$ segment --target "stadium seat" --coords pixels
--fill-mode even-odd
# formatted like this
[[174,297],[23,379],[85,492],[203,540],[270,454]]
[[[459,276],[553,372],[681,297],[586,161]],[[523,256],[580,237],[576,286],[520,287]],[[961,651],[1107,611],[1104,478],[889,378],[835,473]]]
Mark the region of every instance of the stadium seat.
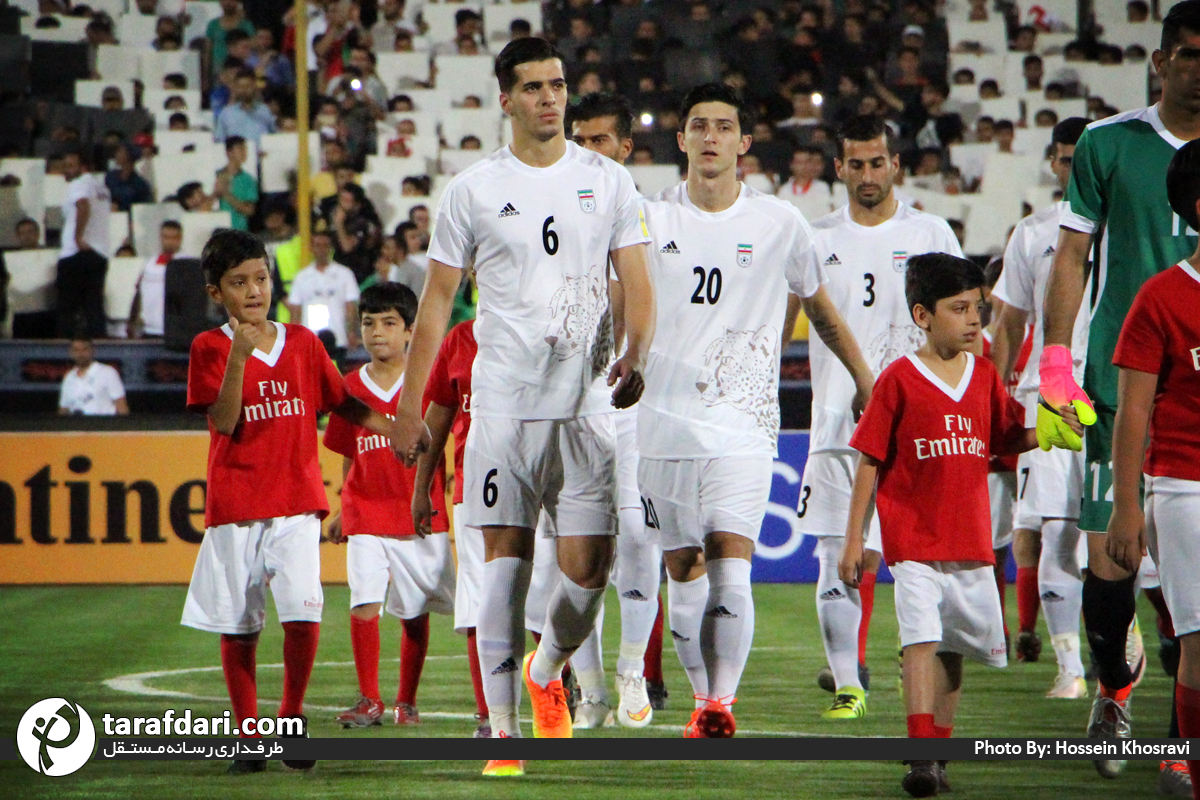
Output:
[[[437,135],[431,136],[416,136],[408,137],[406,144],[411,152],[411,158],[423,158],[427,160],[437,160],[440,147]],[[386,156],[388,143],[397,138],[398,134],[393,130],[389,132],[378,132],[376,138],[376,151],[381,156]]]
[[[1016,129],[1014,138],[1013,149],[1015,153],[1032,156],[1044,154],[1052,138],[1053,128],[1026,127]],[[1036,111],[1031,109],[1027,116],[1031,125]]]
[[979,100],[979,115],[984,116],[989,116],[998,121],[1006,119],[1016,124],[1021,120],[1021,106],[1019,97],[1015,94],[1011,94],[992,99]]
[[475,2],[427,4],[421,10],[422,17],[428,28],[425,35],[434,45],[454,40],[456,31],[455,15],[459,10],[470,9],[478,13],[482,12],[483,8],[482,4]]
[[1130,64],[1106,65],[1089,63],[1077,65],[1081,79],[1086,86],[1088,97],[1102,97],[1105,103],[1121,111],[1126,111],[1146,106],[1149,100],[1149,78],[1148,63],[1128,63]]
[[[207,27],[210,22],[220,16],[222,12],[218,2],[198,2],[190,0],[186,4],[186,10],[190,18],[184,30],[184,47],[197,38],[205,38]],[[161,9],[163,4],[160,0],[160,13],[164,13]]]
[[11,326],[11,317],[16,314],[52,310],[59,249],[45,249],[11,251],[5,254],[6,265],[10,278],[6,293],[9,311],[7,325]]
[[111,81],[140,79],[139,59],[141,48],[124,45],[111,45],[103,44],[96,47],[96,71],[102,80]]
[[105,315],[108,320],[110,332],[119,331],[123,337],[123,329],[129,318],[129,314],[137,288],[137,283],[147,258],[135,257],[110,258],[105,281],[104,294]]
[[502,118],[496,109],[451,109],[442,116],[442,139],[448,147],[457,148],[462,138],[467,135],[473,135],[481,139],[483,151],[491,152],[500,146],[500,129]]
[[[164,52],[142,49],[139,54],[139,63],[140,77],[148,89],[161,87],[163,76],[174,73],[182,73],[186,78],[189,89],[199,92],[201,85],[201,62],[199,53],[191,50],[169,51]],[[199,104],[193,108],[199,108]]]
[[441,149],[439,157],[440,171],[447,175],[455,175],[473,165],[487,156],[490,152],[485,144],[485,149],[479,150]]
[[155,143],[159,155],[168,157],[183,153],[187,147],[204,147],[213,145],[212,133],[202,131],[178,131],[160,130],[155,133]]
[[226,211],[204,212],[185,212],[177,203],[159,203],[155,204],[136,204],[130,208],[135,249],[141,259],[148,259],[159,252],[159,227],[167,219],[179,222],[183,228],[182,255],[198,257],[206,241],[216,229],[230,226],[230,214]]
[[403,120],[410,120],[414,122],[417,136],[437,136],[440,117],[440,113],[414,111],[412,112],[394,112],[388,116],[386,120],[377,123],[377,130],[381,133],[387,131],[395,135],[396,126]]
[[1069,117],[1087,117],[1087,100],[1080,98],[1052,101],[1044,99],[1038,103],[1028,106],[1028,111],[1030,112],[1029,121],[1032,125],[1033,115],[1043,108],[1054,110],[1060,121]]
[[430,80],[430,58],[427,53],[413,52],[404,52],[400,53],[377,53],[376,75],[383,83],[390,96],[400,93],[404,93],[407,88],[413,88],[415,84],[428,84]]
[[1009,59],[1004,53],[979,55],[973,54],[951,53],[949,57],[949,72],[951,76],[960,69],[970,69],[974,74],[977,84],[987,79],[996,80],[1002,92],[1009,91],[1008,87],[1014,84],[1009,80],[1008,61],[1017,61],[1016,77],[1021,76],[1020,59]]
[[[152,47],[156,34],[157,17],[150,15],[143,15],[136,13],[126,14],[116,20],[116,36],[123,46],[145,49]],[[193,6],[201,6],[205,3],[194,3]]]
[[107,255],[111,258],[127,239],[131,241],[131,212],[111,211],[109,218],[109,251]]
[[418,196],[402,196],[398,183],[393,182],[392,176],[388,174],[367,172],[362,175],[361,181],[364,191],[375,207],[383,226],[383,230],[389,233],[394,230],[395,226],[406,219],[411,208],[417,205],[425,205],[433,209],[431,198]]
[[[1117,45],[1123,48],[1136,44],[1145,48],[1148,55],[1158,48],[1161,41],[1162,24],[1150,22],[1137,24],[1124,22],[1124,4],[1119,4],[1122,17],[1121,21],[1103,23],[1104,32],[1100,39],[1106,43]],[[1101,11],[1097,8],[1097,17]]]
[[[290,187],[289,176],[295,173],[298,162],[299,145],[297,135],[289,133],[265,134],[260,141],[261,158],[260,163],[260,190],[265,193],[288,191]],[[318,132],[312,131],[309,135],[309,161],[312,171],[316,171],[320,164],[320,138]]]
[[523,19],[530,24],[534,35],[539,35],[543,28],[543,13],[540,5],[532,2],[510,3],[485,6],[483,10],[485,35],[490,49],[497,53],[510,39],[510,25],[514,20]]
[[1006,54],[1008,44],[1006,27],[1003,18],[997,14],[985,22],[975,22],[952,20],[947,20],[948,40],[949,46],[952,51],[964,43],[978,43],[984,48],[984,52],[990,54]]
[[35,16],[21,17],[20,32],[34,41],[48,42],[75,43],[83,41],[86,37],[85,29],[89,20],[86,18],[55,15],[60,26],[51,28],[42,28],[36,27],[36,23],[39,18]]
[[965,238],[964,253],[971,255],[997,255],[1002,253],[1006,244],[1008,232],[1021,218],[1021,203],[1011,198],[1001,199],[980,195],[958,195],[963,203],[969,210],[965,222]]
[[166,90],[158,88],[148,88],[143,91],[143,107],[155,117],[156,126],[160,128],[167,128],[169,117],[173,112],[165,109],[165,104],[168,99],[177,96],[182,97],[186,104],[185,112],[189,117],[190,122],[194,113],[202,110],[201,92],[197,89],[181,90]]
[[42,219],[40,212],[44,207],[45,161],[37,158],[0,158],[0,176],[15,175],[20,181],[17,194],[20,206],[24,214],[38,220]]
[[492,56],[483,55],[471,56],[452,55],[435,58],[436,82],[436,89],[449,95],[453,103],[460,103],[468,95],[478,96],[485,105],[494,105],[496,92],[496,80],[494,76],[494,60]]
[[211,193],[215,179],[215,173],[226,161],[223,145],[212,143],[204,146],[197,146],[194,151],[177,154],[169,158],[156,159],[155,168],[155,198],[160,202],[173,195],[184,184],[195,181],[200,182],[206,192]]
[[439,118],[452,107],[451,98],[452,93],[444,92],[434,89],[407,89],[400,93],[409,97],[413,101],[415,111],[433,114]]
[[134,107],[135,92],[133,79],[122,79],[118,80],[76,80],[75,85],[75,96],[74,101],[77,105],[100,108],[103,89],[112,86],[119,88],[122,94],[125,109],[130,109]]
[[402,180],[406,177],[424,175],[430,172],[429,165],[426,159],[421,157],[403,158],[391,158],[384,156],[367,156],[366,169],[363,175],[363,184],[365,188],[367,175],[371,175],[373,180],[385,182],[399,193]]
[[124,0],[87,0],[86,4],[82,3],[77,5],[85,5],[96,12],[104,12],[114,20],[128,11],[129,4]]
[[985,165],[990,154],[997,151],[997,145],[993,143],[971,143],[952,144],[949,148],[950,163],[959,169],[965,182],[970,183],[983,177]]
[[1073,41],[1077,38],[1077,34],[1073,32],[1056,33],[1044,32],[1039,32],[1036,39],[1035,50],[1040,55],[1050,55],[1061,54],[1066,45]]
[[680,172],[678,168],[672,165],[653,165],[651,166],[632,166],[628,168],[638,190],[643,196],[650,196],[678,183],[680,179]]

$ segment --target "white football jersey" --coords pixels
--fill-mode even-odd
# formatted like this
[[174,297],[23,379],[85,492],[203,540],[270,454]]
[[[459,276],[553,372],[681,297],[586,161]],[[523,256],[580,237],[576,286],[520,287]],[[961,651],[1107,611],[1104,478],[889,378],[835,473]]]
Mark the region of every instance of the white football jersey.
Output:
[[[872,228],[854,223],[847,205],[814,223],[815,249],[821,282],[853,334],[869,367],[876,376],[893,361],[913,352],[925,342],[924,334],[913,322],[904,292],[908,257],[936,251],[962,256],[957,240],[945,219],[916,210],[900,201],[892,218]],[[809,353],[813,391],[812,422],[810,452],[848,451],[855,424],[851,408],[855,390],[852,376],[818,337],[809,337]]]
[[683,459],[776,453],[780,418],[778,395],[781,335],[789,291],[810,298],[819,288],[810,227],[794,206],[743,185],[737,202],[719,214],[700,211],[688,198],[684,182],[645,202],[645,214],[652,238],[650,260],[657,305],[657,325],[645,374],[646,389],[638,405],[638,441],[642,458]]
[[535,168],[522,163],[507,146],[457,175],[448,185],[439,204],[428,257],[459,269],[473,262],[479,296],[475,335],[479,351],[472,368],[472,416],[515,419],[565,419],[614,411],[605,381],[613,350],[611,313],[606,275],[609,251],[650,241],[640,214],[640,199],[630,174],[618,163],[568,142],[565,155],[551,167]]
[[[1027,313],[1027,323],[1033,326],[1032,350],[1016,391],[1017,398],[1026,404],[1039,390],[1039,365],[1044,339],[1044,297],[1059,237],[1060,223],[1065,213],[1069,211],[1069,203],[1061,201],[1023,218],[1015,228],[1005,251],[1003,271],[993,293],[996,298]],[[1076,317],[1072,338],[1073,371],[1076,381],[1082,385],[1089,330],[1089,314],[1082,308]]]

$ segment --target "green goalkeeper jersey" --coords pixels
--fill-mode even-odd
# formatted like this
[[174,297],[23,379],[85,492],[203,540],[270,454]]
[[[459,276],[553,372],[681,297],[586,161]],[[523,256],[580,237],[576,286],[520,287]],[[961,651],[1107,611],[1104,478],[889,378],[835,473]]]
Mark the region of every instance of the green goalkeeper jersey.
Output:
[[[1070,207],[1061,224],[1066,228],[1099,235],[1093,246],[1092,291],[1080,313],[1087,313],[1089,300],[1091,313],[1084,387],[1102,417],[1116,414],[1118,369],[1111,362],[1122,324],[1137,292],[1146,280],[1196,251],[1196,234],[1170,209],[1165,182],[1166,169],[1178,148],[1185,144],[1165,129],[1159,117],[1157,105],[1121,114],[1090,124],[1077,143],[1067,195]],[[1102,455],[1089,452],[1089,460],[1108,460],[1107,452]]]

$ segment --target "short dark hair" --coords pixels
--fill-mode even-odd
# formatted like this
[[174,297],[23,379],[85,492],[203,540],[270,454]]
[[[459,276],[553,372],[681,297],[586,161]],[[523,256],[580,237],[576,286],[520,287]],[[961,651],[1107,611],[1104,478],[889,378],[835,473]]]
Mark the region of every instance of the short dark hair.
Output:
[[418,298],[411,288],[403,284],[395,282],[384,282],[373,285],[362,291],[359,301],[359,320],[365,314],[377,314],[392,310],[396,311],[404,321],[406,328],[412,326],[415,321],[418,305]]
[[234,135],[227,137],[224,143],[226,154],[236,146],[246,144],[246,139],[241,136]]
[[1029,54],[1024,57],[1022,61],[1023,66],[1027,66],[1035,63],[1041,65],[1043,61],[1040,55],[1034,54]]
[[365,191],[359,184],[351,182],[340,188],[339,192],[346,192],[351,195],[356,204],[360,205],[364,204],[366,197]]
[[897,152],[891,131],[886,122],[882,117],[874,115],[857,115],[846,121],[839,129],[836,135],[837,157],[840,159],[844,158],[844,141],[864,142],[874,140],[883,135],[889,154],[893,155]]
[[406,220],[399,223],[394,230],[394,236],[400,243],[404,243],[405,234],[410,230],[419,230],[418,226],[410,220]]
[[182,225],[178,221],[174,220],[165,220],[160,226],[160,230],[167,229],[173,229],[177,230],[182,231]]
[[225,40],[227,47],[250,39],[252,37],[243,30],[239,28],[235,28],[225,33]]
[[1184,30],[1200,34],[1200,0],[1183,0],[1171,8],[1163,20],[1160,44],[1160,49],[1169,55],[1174,46],[1182,40]]
[[1079,117],[1070,117],[1058,122],[1053,129],[1052,136],[1052,144],[1075,145],[1081,136],[1089,123],[1087,119]]
[[177,122],[180,122],[186,125],[190,125],[189,119],[185,113],[179,112],[174,112],[169,116],[168,121],[169,124],[173,124]]
[[685,128],[691,111],[696,105],[707,102],[721,102],[736,108],[741,134],[746,135],[752,131],[755,122],[753,112],[736,88],[720,83],[707,83],[695,87],[686,93],[681,104],[679,113],[681,129]]
[[310,239],[320,236],[328,239],[332,242],[334,237],[332,231],[326,228],[312,230],[310,234]]
[[577,122],[585,122],[604,117],[613,117],[615,121],[614,126],[619,139],[632,138],[633,112],[628,102],[623,96],[600,92],[586,95],[567,109],[567,129]]
[[545,39],[530,36],[510,41],[495,59],[494,70],[501,92],[506,93],[512,90],[517,81],[516,67],[522,64],[545,61],[552,59],[563,60],[559,51]]
[[36,220],[29,217],[23,217],[16,221],[14,226],[14,230],[18,229],[24,225],[31,224],[40,229],[40,227]]
[[187,77],[182,73],[174,72],[164,75],[163,81],[171,84],[172,88],[181,89],[187,89]]
[[1171,209],[1194,230],[1200,230],[1200,221],[1197,217],[1196,203],[1200,198],[1200,141],[1194,140],[1183,145],[1172,158],[1166,174],[1167,195]]
[[994,127],[997,132],[1004,130],[1011,131],[1015,131],[1014,123],[1010,120],[1006,119],[1001,119],[994,122]]
[[935,311],[937,302],[942,299],[955,296],[965,291],[985,286],[985,277],[982,269],[973,261],[943,253],[927,253],[908,258],[905,285],[905,294],[910,313],[919,304],[931,312]]
[[1002,273],[1004,265],[1003,257],[999,255],[991,257],[984,269],[984,276],[986,285],[990,288],[994,287],[997,283]]
[[222,275],[246,261],[260,258],[266,260],[267,254],[263,243],[256,237],[248,232],[231,229],[218,229],[212,234],[202,251],[200,262],[208,284],[218,287]]

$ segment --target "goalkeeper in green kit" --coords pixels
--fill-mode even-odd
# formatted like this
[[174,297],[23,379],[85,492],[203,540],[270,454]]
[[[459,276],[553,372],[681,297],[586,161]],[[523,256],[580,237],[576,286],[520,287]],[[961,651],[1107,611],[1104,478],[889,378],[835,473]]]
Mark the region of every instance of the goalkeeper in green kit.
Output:
[[[1136,612],[1135,575],[1114,563],[1105,545],[1112,504],[1111,459],[1113,424],[1116,412],[1118,369],[1111,364],[1117,339],[1135,295],[1146,280],[1196,251],[1196,233],[1170,209],[1164,179],[1173,155],[1186,142],[1200,137],[1200,0],[1184,0],[1171,9],[1163,23],[1161,48],[1152,55],[1154,69],[1163,84],[1159,103],[1092,123],[1077,142],[1068,194],[1070,209],[1064,216],[1045,299],[1045,346],[1040,362],[1041,406],[1037,425],[1069,441],[1069,431],[1051,409],[1071,403],[1086,426],[1086,466],[1080,528],[1088,533],[1088,567],[1083,590],[1083,613],[1088,640],[1097,664],[1099,684],[1087,731],[1089,738],[1130,738],[1129,696],[1135,678],[1126,657],[1127,632]],[[1074,383],[1070,347],[1076,313],[1090,314],[1084,388]],[[1164,761],[1159,790],[1175,796],[1191,797],[1191,781],[1184,766]],[[1094,763],[1103,777],[1116,778],[1126,762],[1104,759]],[[1155,605],[1169,626],[1169,617],[1159,596]],[[1170,736],[1179,736],[1174,718]]]

